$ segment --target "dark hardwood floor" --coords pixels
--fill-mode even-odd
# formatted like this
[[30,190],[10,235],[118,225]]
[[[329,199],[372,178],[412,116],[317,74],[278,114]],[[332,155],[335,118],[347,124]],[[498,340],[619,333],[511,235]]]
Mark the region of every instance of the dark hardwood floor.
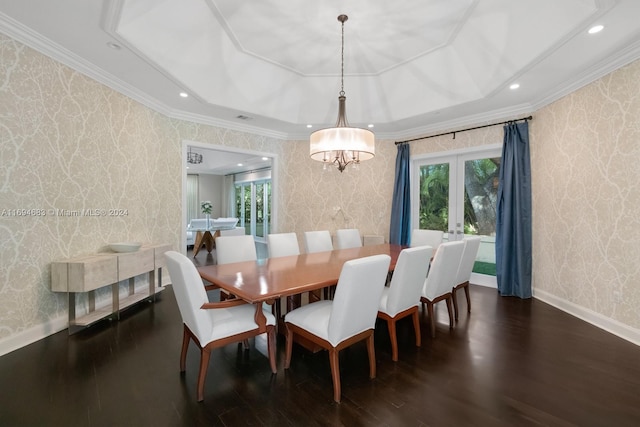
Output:
[[[386,324],[379,322],[375,336],[378,378],[370,381],[364,343],[341,352],[342,404],[334,404],[328,356],[323,352],[312,354],[295,347],[290,370],[283,370],[284,339],[278,341],[278,373],[272,376],[266,356],[266,342],[259,338],[251,341],[250,351],[243,351],[240,345],[232,345],[213,351],[206,382],[204,403],[196,403],[195,386],[199,357],[196,347],[190,346],[186,375],[179,374],[179,357],[183,326],[170,285],[155,303],[143,303],[122,313],[120,321],[104,321],[72,336],[63,331],[0,358],[0,426],[233,426],[237,425],[302,426],[640,426],[640,348],[539,301],[500,297],[494,289],[471,286],[473,312],[466,314],[466,304],[462,298],[460,320],[450,332],[445,307],[438,307],[437,338],[431,339],[425,317],[422,323],[422,348],[415,348],[411,321],[399,322],[400,361],[392,362]],[[207,263],[206,250],[197,261]]]

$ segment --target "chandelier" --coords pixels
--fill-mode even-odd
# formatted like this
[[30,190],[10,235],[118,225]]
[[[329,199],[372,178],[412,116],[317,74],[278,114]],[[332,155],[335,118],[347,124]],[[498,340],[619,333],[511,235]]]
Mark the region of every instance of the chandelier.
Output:
[[339,15],[337,19],[342,24],[341,65],[341,90],[338,97],[339,103],[338,118],[336,124],[333,128],[322,129],[314,132],[310,135],[310,156],[314,160],[323,162],[325,170],[328,166],[335,165],[341,173],[351,163],[355,168],[362,161],[373,158],[375,154],[375,140],[373,132],[363,129],[350,127],[346,118],[346,99],[344,89],[344,24],[349,17],[345,15]]
[[203,159],[203,157],[201,154],[194,152],[191,151],[191,147],[189,147],[187,155],[187,162],[191,164],[198,164],[202,163]]

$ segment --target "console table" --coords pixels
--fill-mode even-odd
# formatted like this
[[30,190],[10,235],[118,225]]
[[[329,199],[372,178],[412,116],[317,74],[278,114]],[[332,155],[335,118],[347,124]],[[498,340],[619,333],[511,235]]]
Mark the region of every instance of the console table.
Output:
[[[52,291],[68,293],[69,309],[69,333],[72,333],[114,313],[118,319],[121,310],[147,298],[155,299],[155,294],[162,291],[162,269],[165,264],[164,253],[171,249],[171,245],[165,244],[152,244],[143,246],[135,252],[121,253],[101,253],[53,262],[51,269],[51,281]],[[95,300],[95,291],[104,287],[111,287],[112,305],[96,309]],[[89,312],[76,318],[76,293],[88,293]],[[135,277],[147,273],[149,284],[148,289],[135,291]],[[127,296],[121,299],[119,295],[119,281],[129,280],[129,291]],[[156,270],[158,274],[158,286],[156,286]]]

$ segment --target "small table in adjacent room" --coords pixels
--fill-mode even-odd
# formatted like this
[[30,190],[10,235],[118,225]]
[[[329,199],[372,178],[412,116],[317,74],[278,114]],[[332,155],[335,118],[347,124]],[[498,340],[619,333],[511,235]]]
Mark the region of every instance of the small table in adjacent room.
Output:
[[193,254],[194,258],[196,256],[202,247],[204,245],[208,252],[210,253],[215,246],[215,238],[220,235],[220,230],[230,230],[235,228],[235,223],[233,226],[225,225],[217,226],[219,225],[213,225],[208,228],[188,228],[188,231],[194,232],[196,233],[194,241]]

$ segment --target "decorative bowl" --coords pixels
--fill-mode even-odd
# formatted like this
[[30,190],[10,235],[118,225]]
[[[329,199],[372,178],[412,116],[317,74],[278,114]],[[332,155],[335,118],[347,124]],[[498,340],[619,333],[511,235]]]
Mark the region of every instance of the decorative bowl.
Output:
[[122,242],[118,243],[115,243],[109,244],[109,247],[112,251],[120,253],[134,252],[138,250],[141,246],[141,242]]

